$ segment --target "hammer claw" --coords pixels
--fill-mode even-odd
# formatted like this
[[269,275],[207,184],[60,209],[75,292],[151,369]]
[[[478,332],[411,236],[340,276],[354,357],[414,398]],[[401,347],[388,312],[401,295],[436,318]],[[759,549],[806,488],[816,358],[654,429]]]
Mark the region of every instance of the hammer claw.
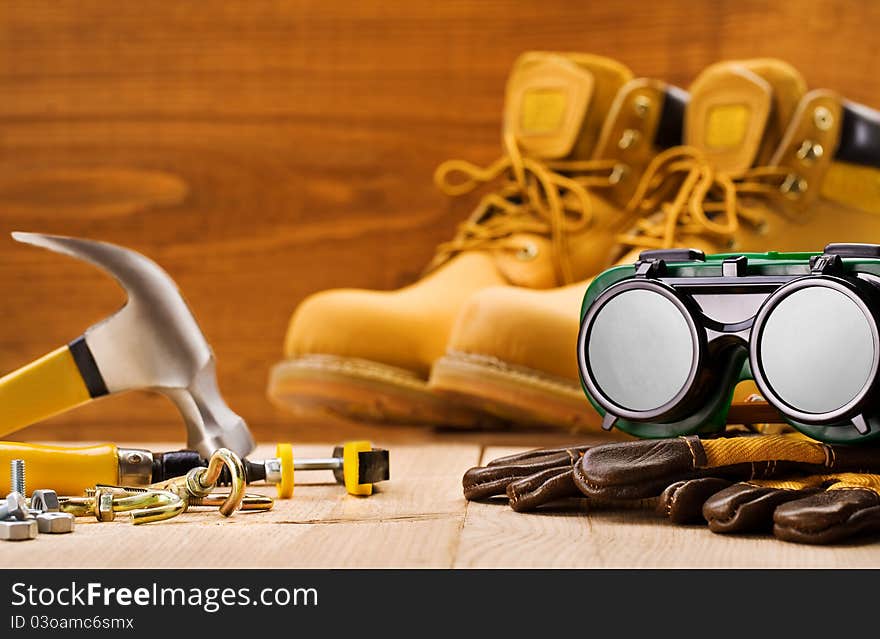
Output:
[[80,338],[27,366],[0,379],[0,400],[8,397],[10,404],[0,409],[0,436],[103,395],[132,390],[151,390],[167,395],[178,407],[187,425],[188,446],[209,457],[217,448],[226,447],[243,456],[251,452],[255,444],[244,420],[230,409],[222,398],[217,384],[214,355],[194,317],[171,277],[153,261],[139,253],[116,245],[79,238],[15,232],[12,237],[17,241],[71,256],[94,265],[114,277],[127,293],[127,303],[113,315],[89,327]]

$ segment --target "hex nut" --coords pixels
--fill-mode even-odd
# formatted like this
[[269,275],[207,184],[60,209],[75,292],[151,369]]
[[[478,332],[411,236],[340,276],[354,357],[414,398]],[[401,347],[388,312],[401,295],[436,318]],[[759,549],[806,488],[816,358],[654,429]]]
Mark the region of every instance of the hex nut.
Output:
[[75,522],[75,517],[71,514],[63,512],[45,512],[37,515],[36,520],[39,532],[49,534],[62,534],[74,532]]
[[115,520],[115,513],[113,509],[113,502],[114,494],[109,490],[98,489],[95,494],[95,501],[94,510],[96,518],[99,522],[108,522]]
[[24,520],[4,520],[0,521],[0,540],[17,541],[28,540],[36,538],[38,533],[38,525],[36,519]]
[[31,500],[31,509],[43,512],[58,512],[60,508],[58,496],[55,490],[47,489],[39,489],[32,492]]

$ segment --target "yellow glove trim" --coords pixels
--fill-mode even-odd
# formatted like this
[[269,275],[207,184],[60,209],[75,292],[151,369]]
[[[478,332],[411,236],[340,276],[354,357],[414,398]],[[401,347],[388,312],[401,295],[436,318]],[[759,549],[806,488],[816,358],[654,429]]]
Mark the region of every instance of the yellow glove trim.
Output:
[[706,457],[708,468],[727,466],[740,463],[782,461],[789,461],[825,465],[828,460],[827,448],[820,443],[786,435],[761,435],[763,436],[723,438],[701,441]]

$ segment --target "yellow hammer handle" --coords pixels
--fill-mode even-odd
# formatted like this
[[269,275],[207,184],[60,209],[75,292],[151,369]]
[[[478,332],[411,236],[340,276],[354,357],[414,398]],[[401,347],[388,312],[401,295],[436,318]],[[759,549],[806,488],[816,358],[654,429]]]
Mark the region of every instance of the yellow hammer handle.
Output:
[[[5,376],[0,379],[0,437],[89,401],[91,396],[68,346],[64,346],[21,368]],[[7,474],[4,468],[0,468],[0,476]]]
[[11,459],[24,459],[27,490],[29,494],[38,489],[55,489],[59,495],[76,496],[99,483],[115,485],[118,481],[118,456],[117,447],[111,443],[85,447],[74,447],[33,444],[7,441],[0,441],[0,496],[5,496],[11,489],[9,468]]

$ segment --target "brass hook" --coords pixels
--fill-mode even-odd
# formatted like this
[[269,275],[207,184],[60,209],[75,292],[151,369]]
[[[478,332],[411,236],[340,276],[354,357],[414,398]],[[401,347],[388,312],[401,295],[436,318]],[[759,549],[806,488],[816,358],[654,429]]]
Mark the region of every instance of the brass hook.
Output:
[[[188,504],[197,505],[197,500],[203,500],[209,496],[219,480],[224,467],[228,469],[230,491],[220,503],[220,513],[227,517],[231,516],[235,511],[241,508],[245,495],[246,483],[244,465],[238,455],[226,448],[220,448],[212,454],[207,467],[199,467],[191,469],[185,476],[154,484],[151,488],[171,491]],[[211,503],[215,503],[216,496]]]
[[119,512],[130,512],[134,524],[173,517],[185,510],[186,504],[179,496],[170,491],[155,489],[145,489],[106,485],[99,485],[94,489],[88,489],[85,497],[59,497],[59,510],[78,516],[94,515],[100,522],[113,521]]

